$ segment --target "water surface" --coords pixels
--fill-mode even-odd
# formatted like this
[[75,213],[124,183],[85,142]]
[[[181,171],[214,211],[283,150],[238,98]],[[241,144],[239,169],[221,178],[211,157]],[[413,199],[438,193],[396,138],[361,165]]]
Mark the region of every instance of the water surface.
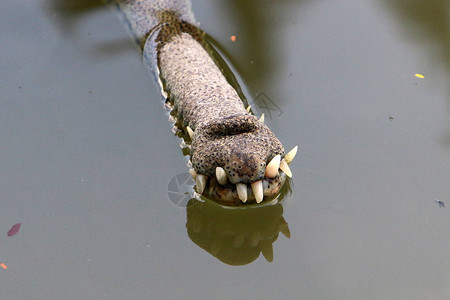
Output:
[[[282,207],[283,217],[290,226],[290,240],[281,234],[273,244],[273,262],[269,262],[261,255],[243,266],[229,266],[193,242],[186,228],[187,210],[170,202],[167,189],[171,179],[187,171],[178,138],[174,137],[156,85],[142,64],[138,52],[114,13],[96,2],[32,1],[23,2],[4,0],[1,13],[0,56],[0,234],[0,260],[9,268],[0,272],[3,299],[231,299],[273,299],[444,299],[450,297],[450,215],[450,144],[449,85],[450,21],[447,1],[417,1],[349,0],[337,4],[332,1],[193,1],[193,10],[203,29],[219,42],[246,84],[250,101],[262,93],[280,108],[267,122],[288,150],[299,143],[300,153],[291,167],[294,174],[293,195]],[[7,237],[8,229],[20,221],[21,229],[14,237]],[[442,199],[448,208],[440,208],[433,200]],[[230,35],[236,35],[236,42],[230,42]],[[416,72],[426,76],[422,79],[415,77]]]

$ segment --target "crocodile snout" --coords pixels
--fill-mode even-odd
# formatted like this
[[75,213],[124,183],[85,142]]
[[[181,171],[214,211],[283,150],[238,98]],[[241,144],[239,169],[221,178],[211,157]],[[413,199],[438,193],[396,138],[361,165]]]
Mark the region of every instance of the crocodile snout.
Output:
[[201,194],[206,187],[209,178],[208,193],[219,197],[236,198],[246,203],[247,199],[255,199],[259,204],[264,196],[273,196],[279,191],[285,179],[285,173],[278,171],[281,167],[281,157],[284,157],[284,150],[281,143],[264,123],[258,120],[255,116],[248,114],[241,114],[212,120],[208,122],[198,123],[192,138],[191,159],[197,181],[197,186]]

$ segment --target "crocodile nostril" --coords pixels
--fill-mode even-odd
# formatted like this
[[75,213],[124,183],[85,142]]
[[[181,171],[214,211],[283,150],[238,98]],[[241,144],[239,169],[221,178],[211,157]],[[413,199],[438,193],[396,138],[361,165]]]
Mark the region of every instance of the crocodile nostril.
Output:
[[230,154],[230,163],[224,165],[227,170],[230,165],[232,172],[229,172],[229,179],[231,183],[235,184],[239,182],[244,182],[249,183],[263,178],[265,167],[260,167],[265,165],[264,163],[258,155],[252,153],[248,153],[241,151],[236,151]]
[[233,135],[251,132],[255,131],[258,127],[258,122],[255,116],[241,114],[239,115],[235,115],[218,119],[214,119],[207,124],[207,133],[211,135],[216,135],[220,136]]

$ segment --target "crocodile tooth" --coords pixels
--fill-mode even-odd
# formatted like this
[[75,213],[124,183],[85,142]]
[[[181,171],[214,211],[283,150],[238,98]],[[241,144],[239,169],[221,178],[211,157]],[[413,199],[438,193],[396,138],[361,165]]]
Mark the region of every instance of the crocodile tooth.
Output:
[[284,236],[285,234],[285,237],[290,238],[290,231],[288,227],[288,224],[286,224],[281,230],[281,232]]
[[273,261],[273,247],[271,242],[267,240],[268,241],[261,242],[260,245],[261,251],[263,255],[269,263]]
[[266,167],[265,174],[265,176],[269,178],[273,178],[277,176],[278,171],[280,164],[281,157],[280,155],[276,155],[269,163]]
[[195,180],[197,175],[196,171],[192,168],[188,170],[190,171],[189,172],[192,178]]
[[226,185],[227,183],[227,175],[225,171],[222,167],[217,167],[216,170],[216,174],[217,180],[220,185]]
[[204,190],[206,185],[207,177],[205,175],[197,174],[196,181],[197,190],[199,194],[202,194]]
[[194,135],[194,131],[188,126],[186,126],[186,129],[189,135],[191,140],[192,140]]
[[286,154],[284,158],[287,164],[290,164],[294,158],[297,152],[298,148],[298,146],[295,146],[290,152]]
[[292,173],[288,165],[285,160],[284,158],[282,161],[281,159],[280,165],[280,169],[290,178],[292,178]]
[[257,203],[258,203],[262,202],[263,198],[263,184],[262,180],[259,180],[252,183],[251,184],[252,190]]
[[249,105],[246,109],[247,113],[249,113],[251,108],[251,105]]
[[243,183],[237,183],[236,186],[238,195],[240,200],[244,203],[247,201],[247,185]]
[[265,119],[264,113],[263,113],[260,118],[259,121],[262,123],[264,123],[264,119]]

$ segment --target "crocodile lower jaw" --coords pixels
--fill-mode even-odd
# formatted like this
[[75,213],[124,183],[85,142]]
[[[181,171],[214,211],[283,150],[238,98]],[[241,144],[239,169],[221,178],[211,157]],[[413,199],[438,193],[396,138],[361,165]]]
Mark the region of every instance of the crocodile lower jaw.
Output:
[[216,168],[215,176],[206,176],[201,174],[197,174],[195,170],[191,168],[190,173],[192,177],[196,182],[196,189],[198,193],[203,195],[216,201],[228,204],[251,203],[255,202],[260,203],[264,200],[270,200],[278,196],[282,187],[286,181],[287,177],[291,178],[292,174],[288,165],[292,161],[296,154],[298,148],[296,145],[282,160],[280,155],[276,155],[266,166],[264,178],[250,183],[245,183],[241,182],[234,184],[230,182],[225,171],[220,167]]
[[[219,184],[216,177],[212,176],[207,179],[207,183],[202,193],[202,195],[208,198],[214,199],[215,202],[222,203],[228,205],[237,205],[245,203],[245,204],[258,203],[276,198],[280,193],[282,187],[287,179],[285,173],[280,173],[274,178],[265,178],[250,184],[241,183],[235,184],[228,183],[227,185],[223,185]],[[260,184],[261,186],[261,191],[256,190],[254,187],[255,183]],[[197,186],[197,192],[199,192],[198,185]]]

